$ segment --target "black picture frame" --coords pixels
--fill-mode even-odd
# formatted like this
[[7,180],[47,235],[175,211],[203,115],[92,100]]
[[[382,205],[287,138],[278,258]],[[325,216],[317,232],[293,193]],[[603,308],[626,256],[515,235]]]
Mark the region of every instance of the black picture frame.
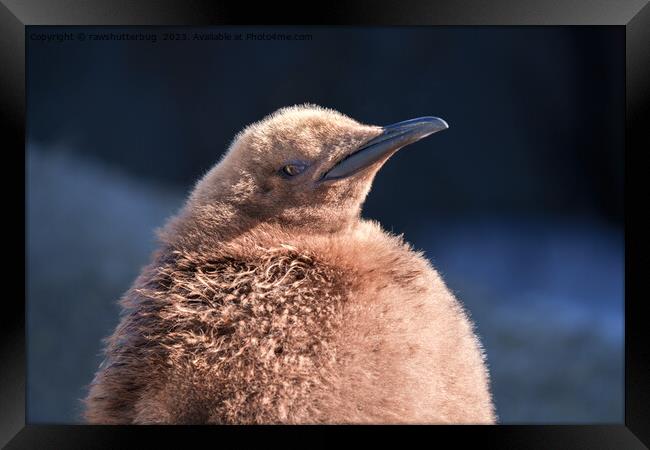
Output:
[[[492,26],[607,25],[624,27],[626,38],[625,255],[625,417],[624,424],[583,426],[560,425],[532,426],[527,425],[406,427],[354,427],[355,432],[367,432],[376,438],[388,432],[421,432],[459,445],[469,440],[495,448],[646,448],[650,443],[650,389],[650,353],[647,346],[648,327],[644,324],[641,263],[645,258],[641,238],[648,226],[641,208],[632,197],[647,176],[639,159],[650,147],[648,108],[650,101],[650,7],[647,0],[621,0],[609,2],[594,0],[553,1],[493,0],[436,1],[416,0],[397,2],[348,1],[344,4],[306,3],[299,7],[282,7],[274,2],[249,5],[245,2],[227,4],[205,0],[142,0],[138,1],[58,0],[0,0],[0,87],[3,154],[15,156],[25,151],[25,74],[26,25],[230,25],[343,25]],[[5,295],[1,314],[0,367],[0,444],[12,448],[124,448],[137,439],[146,441],[150,445],[181,443],[207,434],[209,439],[230,437],[243,441],[255,438],[258,432],[286,443],[290,441],[305,445],[304,438],[294,437],[293,431],[319,435],[321,443],[328,442],[330,434],[349,433],[353,427],[143,427],[32,425],[26,423],[25,406],[26,371],[24,298]],[[9,177],[2,177],[6,192],[15,192],[9,185]],[[5,205],[9,204],[11,196],[5,195]],[[18,199],[15,210],[22,210]],[[23,264],[25,280],[29,276]]]

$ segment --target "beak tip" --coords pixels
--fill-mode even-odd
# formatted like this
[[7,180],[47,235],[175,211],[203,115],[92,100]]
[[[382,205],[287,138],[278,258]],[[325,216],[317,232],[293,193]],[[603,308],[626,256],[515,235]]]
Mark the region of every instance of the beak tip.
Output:
[[449,128],[449,124],[443,119],[438,117],[434,117],[432,116],[427,118],[434,131],[441,131]]

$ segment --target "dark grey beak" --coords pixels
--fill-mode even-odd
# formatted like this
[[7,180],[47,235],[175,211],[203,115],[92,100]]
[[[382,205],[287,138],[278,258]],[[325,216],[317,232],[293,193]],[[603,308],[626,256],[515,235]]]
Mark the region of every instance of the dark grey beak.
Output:
[[320,179],[324,181],[345,178],[354,174],[387,156],[391,156],[395,152],[401,148],[439,131],[447,129],[448,125],[444,120],[436,117],[421,117],[383,127],[383,133],[367,142],[358,149],[341,160]]

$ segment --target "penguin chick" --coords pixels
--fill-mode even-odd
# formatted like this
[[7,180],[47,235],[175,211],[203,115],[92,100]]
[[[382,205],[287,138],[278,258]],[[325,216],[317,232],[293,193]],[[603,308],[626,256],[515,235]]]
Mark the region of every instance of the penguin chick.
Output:
[[429,262],[400,238],[383,231],[378,223],[360,219],[361,206],[380,167],[400,148],[447,127],[445,121],[431,116],[384,127],[364,125],[336,111],[309,105],[282,109],[239,132],[222,160],[198,182],[183,208],[159,233],[160,248],[121,301],[123,312],[119,325],[107,341],[106,356],[91,385],[85,404],[85,420],[98,424],[204,424],[313,423],[495,423],[495,417],[482,350],[467,315]]

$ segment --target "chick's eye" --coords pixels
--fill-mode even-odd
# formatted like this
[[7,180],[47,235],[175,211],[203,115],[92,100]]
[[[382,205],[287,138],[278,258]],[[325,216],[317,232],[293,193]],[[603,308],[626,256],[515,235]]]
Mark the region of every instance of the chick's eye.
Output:
[[289,177],[297,175],[302,172],[305,168],[305,165],[299,164],[289,164],[284,166],[281,170],[284,175]]

